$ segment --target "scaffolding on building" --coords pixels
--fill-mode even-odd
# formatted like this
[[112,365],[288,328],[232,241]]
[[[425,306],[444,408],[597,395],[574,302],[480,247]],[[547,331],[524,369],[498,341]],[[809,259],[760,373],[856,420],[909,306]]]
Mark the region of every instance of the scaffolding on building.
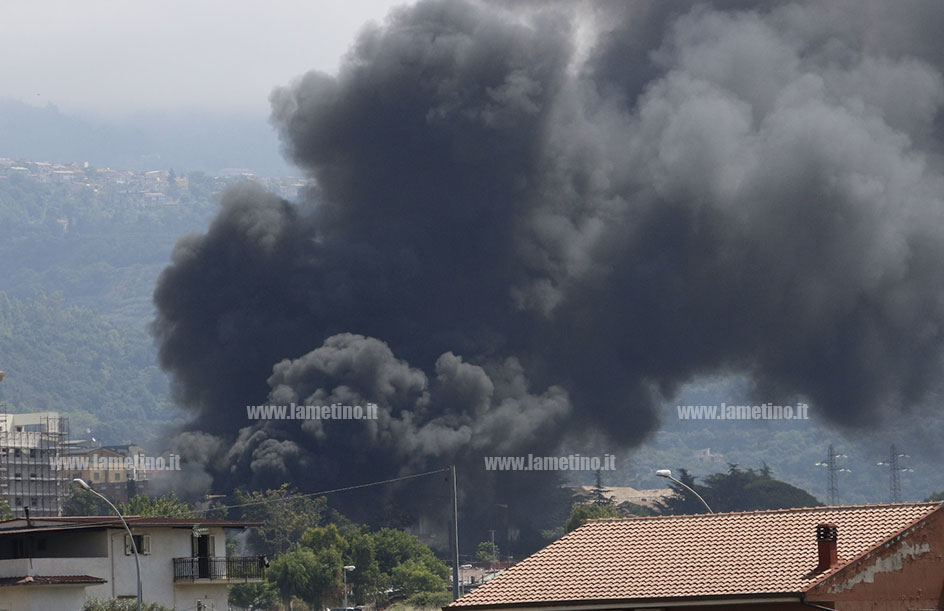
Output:
[[5,499],[16,517],[24,517],[27,507],[31,516],[60,516],[65,494],[68,490],[67,482],[60,477],[60,462],[69,434],[68,419],[53,411],[29,414],[0,414],[0,495]]

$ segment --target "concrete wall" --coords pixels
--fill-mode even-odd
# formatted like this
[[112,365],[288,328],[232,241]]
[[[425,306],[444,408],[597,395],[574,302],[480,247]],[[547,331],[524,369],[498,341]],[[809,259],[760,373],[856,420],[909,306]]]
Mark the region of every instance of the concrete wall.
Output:
[[944,609],[944,517],[939,509],[925,520],[848,566],[813,589],[807,596],[807,600],[843,611],[906,611],[912,609]]
[[86,599],[83,586],[17,586],[0,588],[0,611],[78,611]]

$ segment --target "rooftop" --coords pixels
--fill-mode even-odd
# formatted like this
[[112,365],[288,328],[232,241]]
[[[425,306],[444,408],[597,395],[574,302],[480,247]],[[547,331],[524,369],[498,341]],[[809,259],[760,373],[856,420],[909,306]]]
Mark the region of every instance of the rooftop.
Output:
[[[452,608],[500,607],[670,598],[697,597],[793,594],[803,592],[821,579],[939,509],[940,502],[826,507],[672,516],[592,520],[448,606]],[[835,523],[838,528],[838,567],[815,574],[818,558],[815,528],[820,523]]]
[[[70,516],[68,517],[34,517],[28,520],[21,518],[0,522],[0,536],[7,534],[19,534],[43,531],[84,530],[100,528],[124,528],[118,516]],[[263,526],[262,522],[227,520],[216,520],[193,518],[179,518],[124,516],[129,527],[162,527],[191,528],[195,526],[207,527],[240,528]]]
[[106,579],[87,575],[76,575],[48,576],[34,575],[32,576],[24,576],[0,578],[0,587],[42,585],[86,585],[90,584],[95,585],[107,583]]

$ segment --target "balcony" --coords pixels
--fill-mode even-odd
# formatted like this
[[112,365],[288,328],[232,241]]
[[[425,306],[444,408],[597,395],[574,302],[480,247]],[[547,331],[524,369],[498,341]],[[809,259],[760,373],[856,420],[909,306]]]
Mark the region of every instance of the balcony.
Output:
[[203,580],[229,582],[242,582],[261,581],[264,577],[265,560],[260,557],[190,557],[186,558],[174,558],[174,582]]

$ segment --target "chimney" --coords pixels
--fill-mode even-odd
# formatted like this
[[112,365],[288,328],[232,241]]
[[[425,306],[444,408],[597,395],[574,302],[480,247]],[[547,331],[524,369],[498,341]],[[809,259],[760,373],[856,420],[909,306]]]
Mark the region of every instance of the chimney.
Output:
[[818,564],[814,572],[822,572],[833,568],[838,564],[837,541],[837,525],[829,523],[823,523],[816,526],[816,536],[818,551]]

